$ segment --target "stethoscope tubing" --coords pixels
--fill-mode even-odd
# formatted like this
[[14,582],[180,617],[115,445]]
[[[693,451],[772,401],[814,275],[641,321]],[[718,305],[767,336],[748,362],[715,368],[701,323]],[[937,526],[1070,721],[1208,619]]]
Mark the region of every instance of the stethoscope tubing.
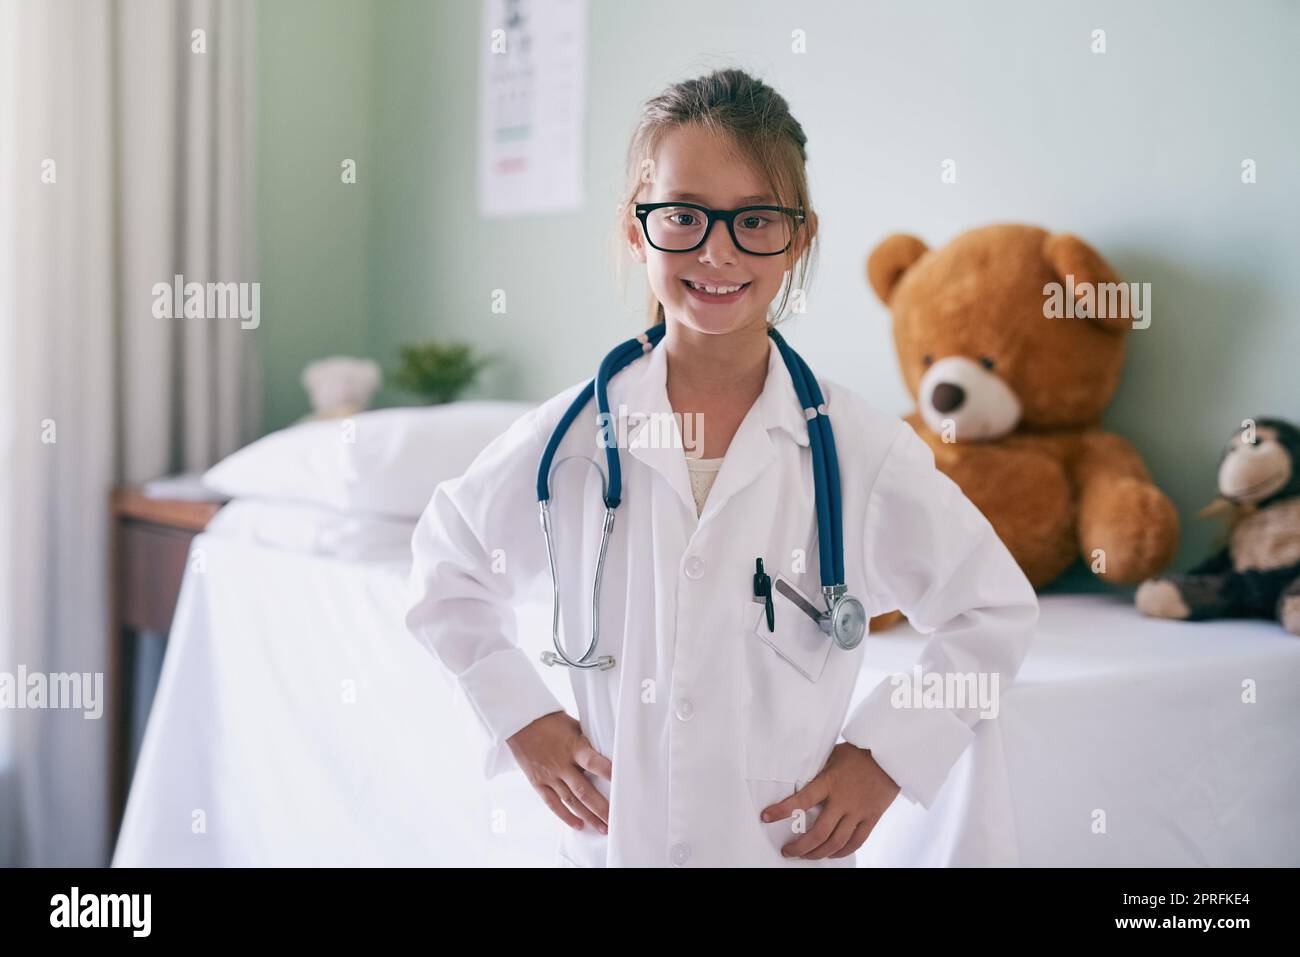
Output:
[[[768,331],[786,362],[798,398],[806,416],[811,450],[819,532],[818,541],[822,588],[844,584],[841,489],[836,449],[822,394],[815,378],[801,356],[790,347],[775,329]],[[821,529],[829,529],[829,535],[821,535]]]
[[[615,374],[661,341],[666,331],[665,324],[657,324],[641,335],[619,344],[601,362],[597,374],[576,396],[560,420],[547,443],[539,464],[537,479],[537,491],[539,502],[549,501],[552,462],[560,444],[570,427],[595,395],[598,413],[603,414],[605,423],[610,423],[607,384]],[[604,501],[607,508],[617,508],[621,501],[621,469],[616,440],[607,443],[605,449],[607,468]]]

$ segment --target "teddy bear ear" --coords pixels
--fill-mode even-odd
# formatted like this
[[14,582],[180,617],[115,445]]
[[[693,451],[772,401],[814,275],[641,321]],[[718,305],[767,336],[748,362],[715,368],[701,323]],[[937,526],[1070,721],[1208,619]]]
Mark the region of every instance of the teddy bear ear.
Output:
[[[1086,288],[1091,287],[1094,291],[1103,284],[1119,283],[1118,277],[1107,262],[1093,247],[1077,236],[1066,233],[1054,233],[1047,236],[1043,244],[1043,255],[1049,266],[1061,282],[1065,283],[1068,277],[1073,277],[1071,284],[1076,296],[1084,294]],[[1123,334],[1131,327],[1131,322],[1127,320],[1120,322],[1096,321],[1096,326],[1106,331]]]
[[872,287],[882,302],[888,305],[898,282],[906,272],[928,249],[925,243],[915,236],[900,233],[891,235],[879,243],[869,255],[866,265],[866,275]]

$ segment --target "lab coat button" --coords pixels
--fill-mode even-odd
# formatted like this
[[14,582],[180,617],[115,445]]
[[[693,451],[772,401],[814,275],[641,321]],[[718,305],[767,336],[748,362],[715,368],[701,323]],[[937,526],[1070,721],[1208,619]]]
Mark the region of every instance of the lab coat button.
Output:
[[705,563],[704,559],[697,555],[692,555],[685,561],[685,572],[688,577],[693,580],[700,580],[703,576],[705,567]]
[[670,859],[675,866],[682,866],[686,863],[690,856],[691,850],[688,844],[683,843],[673,844],[670,850]]
[[684,721],[689,721],[693,716],[694,712],[693,705],[690,699],[686,698],[679,698],[676,703],[675,712],[677,719]]

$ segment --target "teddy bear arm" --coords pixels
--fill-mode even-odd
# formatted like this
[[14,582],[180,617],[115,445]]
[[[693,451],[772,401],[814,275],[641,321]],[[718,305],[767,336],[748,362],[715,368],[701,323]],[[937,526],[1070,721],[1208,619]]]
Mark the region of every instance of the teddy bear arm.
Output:
[[1082,494],[1090,485],[1098,483],[1104,484],[1126,477],[1150,483],[1150,475],[1136,449],[1125,439],[1117,434],[1100,431],[1087,431],[1080,436],[1077,451],[1071,462],[1072,478]]
[[1085,433],[1072,463],[1072,473],[1079,497],[1078,535],[1081,553],[1102,579],[1114,584],[1135,584],[1158,573],[1171,562],[1179,541],[1178,515],[1171,501],[1154,485],[1137,451],[1123,437],[1098,431]]

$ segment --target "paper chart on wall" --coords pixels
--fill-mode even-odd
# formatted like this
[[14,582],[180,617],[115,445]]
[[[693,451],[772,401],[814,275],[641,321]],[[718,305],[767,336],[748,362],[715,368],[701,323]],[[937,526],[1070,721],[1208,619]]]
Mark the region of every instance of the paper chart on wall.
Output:
[[587,0],[485,0],[480,92],[479,204],[482,215],[491,217],[569,211],[584,205],[584,174],[587,13]]

